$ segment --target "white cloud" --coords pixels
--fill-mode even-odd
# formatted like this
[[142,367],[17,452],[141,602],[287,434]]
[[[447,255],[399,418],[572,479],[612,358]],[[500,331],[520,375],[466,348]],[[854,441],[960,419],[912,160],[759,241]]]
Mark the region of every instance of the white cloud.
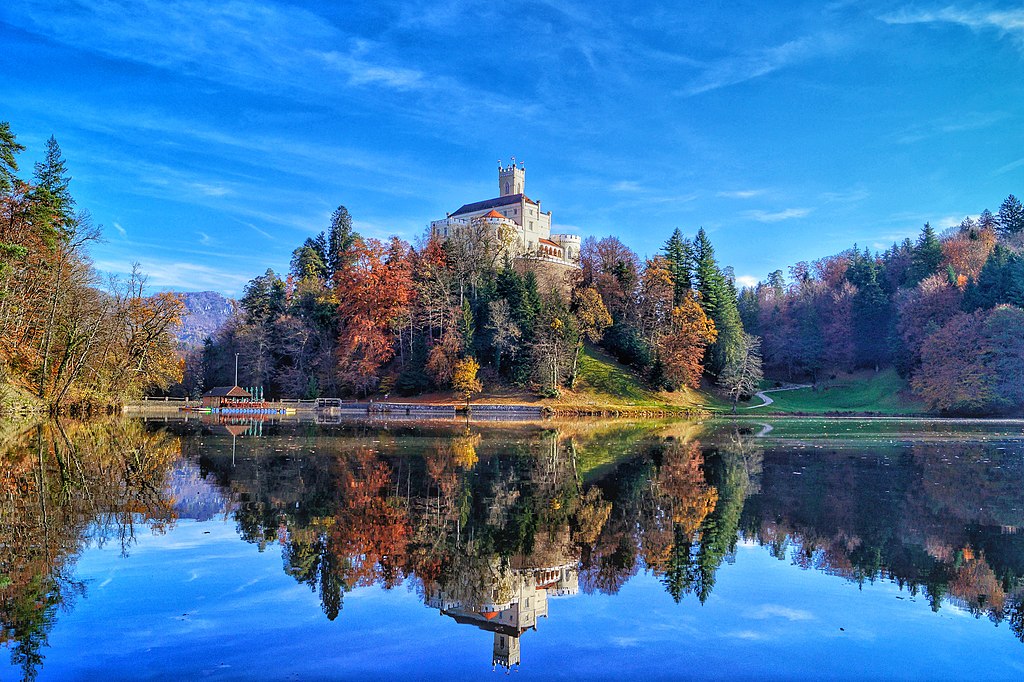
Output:
[[112,225],[122,238],[127,238],[127,231],[117,222],[113,222]]
[[718,191],[716,196],[725,198],[748,199],[758,197],[764,195],[767,191],[764,189],[749,189],[745,190]]
[[1010,37],[1016,41],[1020,47],[1024,49],[1024,9],[995,10],[978,7],[963,9],[949,6],[938,10],[922,10],[904,9],[882,15],[878,18],[885,23],[896,25],[940,23],[949,23],[964,26],[976,31],[994,30],[1004,37]]
[[1006,173],[1016,169],[1024,165],[1024,157],[1015,161],[1009,163],[995,170],[993,174],[998,175]]
[[840,42],[835,36],[827,35],[807,36],[775,46],[765,48],[745,54],[732,55],[711,64],[686,88],[679,93],[685,96],[692,96],[751,80],[835,50],[839,47]]
[[[140,268],[147,278],[147,288],[154,290],[168,289],[199,290],[213,290],[228,294],[238,293],[248,281],[249,277],[202,265],[178,261],[165,261],[149,258],[140,260]],[[109,274],[126,275],[131,272],[132,263],[127,261],[113,261],[108,260],[95,262],[96,269]]]
[[612,184],[611,188],[613,191],[631,193],[641,192],[645,189],[638,182],[630,180],[621,180]]
[[749,275],[742,275],[735,278],[736,283],[741,287],[753,287],[757,285],[759,281],[757,277]]
[[755,221],[767,223],[773,223],[793,219],[805,217],[814,210],[810,208],[789,208],[783,210],[772,212],[761,210],[752,210],[744,212],[744,216]]

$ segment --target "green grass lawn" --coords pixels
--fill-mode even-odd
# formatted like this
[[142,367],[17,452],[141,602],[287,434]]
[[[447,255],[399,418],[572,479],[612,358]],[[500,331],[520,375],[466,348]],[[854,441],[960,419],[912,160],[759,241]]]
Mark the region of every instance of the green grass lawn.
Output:
[[925,406],[910,396],[907,385],[892,368],[877,373],[863,372],[852,375],[840,375],[835,379],[819,383],[817,390],[810,388],[777,392],[767,394],[776,401],[770,406],[749,411],[750,414],[763,413],[789,413],[822,414],[835,412],[872,413],[891,415],[926,414]]
[[584,349],[579,361],[577,389],[583,392],[594,394],[595,398],[615,404],[628,404],[640,406],[659,406],[665,404],[660,395],[646,386],[645,381],[631,369],[618,363],[614,358],[589,346]]
[[595,347],[587,346],[579,360],[577,390],[583,396],[604,404],[664,408],[670,406],[678,408],[695,407],[712,410],[725,410],[730,408],[730,404],[707,392],[684,389],[673,392],[662,392],[651,389],[645,379],[631,368],[618,363],[612,356]]

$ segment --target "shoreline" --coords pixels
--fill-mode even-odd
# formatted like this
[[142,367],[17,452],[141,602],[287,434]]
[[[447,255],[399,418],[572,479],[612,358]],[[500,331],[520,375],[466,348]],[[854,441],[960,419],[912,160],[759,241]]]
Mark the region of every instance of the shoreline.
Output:
[[412,420],[420,418],[426,421],[447,417],[486,421],[506,420],[513,421],[538,421],[563,418],[588,419],[614,418],[631,419],[707,419],[752,422],[768,420],[841,420],[974,422],[997,423],[1024,423],[1024,416],[956,416],[909,412],[905,414],[883,414],[875,412],[832,412],[824,413],[759,411],[755,413],[747,411],[733,413],[728,410],[674,406],[643,406],[506,403],[471,403],[468,410],[463,402],[376,402],[356,403],[340,408],[317,409],[311,404],[283,403],[295,410],[287,415],[246,415],[188,412],[180,411],[181,402],[147,401],[143,403],[128,403],[122,406],[121,415],[132,417],[189,417],[214,416],[229,419],[244,419],[248,417],[286,417],[306,420],[343,421],[347,418],[397,418]]

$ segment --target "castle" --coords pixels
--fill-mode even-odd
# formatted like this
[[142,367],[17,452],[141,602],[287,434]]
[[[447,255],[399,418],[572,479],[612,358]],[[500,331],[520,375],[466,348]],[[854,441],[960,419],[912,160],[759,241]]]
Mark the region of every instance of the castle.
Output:
[[495,238],[510,257],[546,261],[562,265],[578,266],[581,239],[578,235],[563,233],[551,234],[551,212],[542,212],[540,201],[534,201],[525,194],[525,166],[521,163],[517,166],[513,157],[511,165],[505,167],[499,162],[498,171],[499,197],[466,204],[442,220],[432,221],[430,228],[432,234],[443,239],[463,234],[475,226],[482,227]]

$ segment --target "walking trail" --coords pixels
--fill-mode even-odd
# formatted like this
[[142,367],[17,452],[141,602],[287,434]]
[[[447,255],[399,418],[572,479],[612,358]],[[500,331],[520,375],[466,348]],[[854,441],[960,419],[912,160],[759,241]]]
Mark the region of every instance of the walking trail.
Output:
[[800,385],[795,385],[763,390],[756,393],[754,395],[764,401],[760,404],[746,407],[745,409],[753,409],[765,407],[773,403],[773,399],[766,395],[768,393],[801,389],[805,388],[809,388],[813,385],[807,384],[798,384]]

